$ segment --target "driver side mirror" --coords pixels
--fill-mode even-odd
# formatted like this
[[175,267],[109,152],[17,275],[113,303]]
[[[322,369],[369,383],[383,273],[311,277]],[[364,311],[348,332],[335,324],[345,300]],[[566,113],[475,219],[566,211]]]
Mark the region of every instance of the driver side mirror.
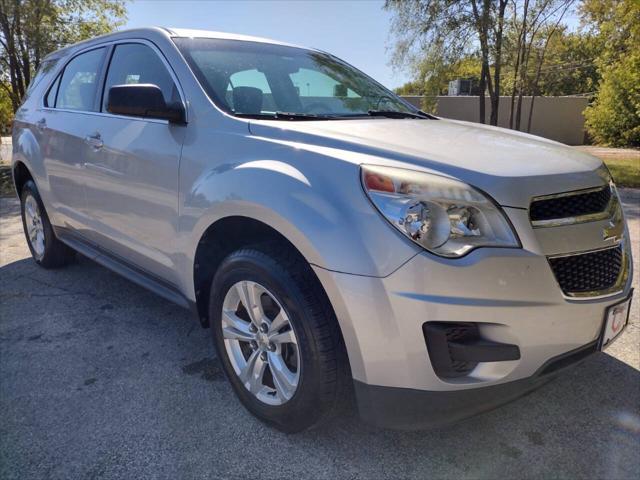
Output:
[[108,93],[107,110],[110,113],[129,116],[162,119],[167,120],[171,123],[186,123],[184,106],[180,103],[176,102],[169,104],[165,102],[161,89],[156,85],[152,84],[126,84],[124,85],[116,85],[110,88]]

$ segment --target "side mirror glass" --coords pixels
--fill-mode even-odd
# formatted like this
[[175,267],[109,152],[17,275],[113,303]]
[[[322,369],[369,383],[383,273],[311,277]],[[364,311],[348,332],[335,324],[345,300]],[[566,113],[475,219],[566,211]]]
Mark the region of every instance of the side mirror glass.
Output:
[[114,114],[147,118],[165,119],[172,123],[185,123],[185,111],[182,104],[175,102],[168,104],[165,101],[161,90],[157,85],[151,84],[127,84],[125,85],[115,85],[110,88],[108,94],[107,107],[107,111]]

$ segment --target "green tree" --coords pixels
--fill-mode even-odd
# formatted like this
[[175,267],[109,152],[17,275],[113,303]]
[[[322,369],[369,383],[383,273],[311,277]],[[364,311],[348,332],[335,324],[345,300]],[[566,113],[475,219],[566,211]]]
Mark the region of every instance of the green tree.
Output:
[[7,134],[10,130],[10,126],[13,118],[13,114],[12,103],[10,98],[8,94],[8,89],[2,88],[0,86],[0,136]]
[[424,82],[419,81],[413,81],[407,82],[401,86],[396,88],[395,91],[398,95],[403,95],[407,96],[416,95],[425,95],[425,87]]
[[640,147],[640,47],[640,3],[636,0],[586,0],[582,7],[583,20],[590,25],[593,31],[601,40],[601,49],[596,61],[597,67],[601,77],[599,88],[594,101],[585,111],[586,125],[589,133],[596,142],[616,146],[627,146]]
[[0,88],[4,89],[9,96],[13,111],[17,110],[35,72],[39,67],[42,60],[47,54],[66,45],[109,32],[123,24],[126,19],[125,0],[0,0]]
[[538,94],[546,96],[585,95],[592,94],[597,90],[600,77],[595,63],[600,46],[599,40],[589,32],[568,32],[565,27],[552,37],[548,47],[545,61],[541,68],[542,74],[538,86]]
[[575,0],[387,0],[385,7],[393,13],[391,29],[395,46],[392,64],[397,67],[409,67],[424,86],[425,95],[436,95],[444,92],[450,79],[472,77],[480,81],[479,120],[484,123],[485,90],[489,95],[491,106],[489,123],[497,125],[500,96],[505,91],[511,94],[509,125],[520,128],[523,95],[541,95],[549,70],[551,51],[557,47],[557,38],[563,35],[566,29],[563,23],[566,14],[574,8]]
[[503,32],[507,0],[386,0],[385,8],[393,13],[392,30],[395,37],[394,63],[399,66],[411,65],[415,72],[429,70],[429,74],[422,77],[433,86],[442,83],[438,77],[449,67],[467,55],[477,55],[480,62],[480,77],[479,121],[485,123],[485,107],[484,94],[488,91],[491,101],[490,124],[497,124],[497,119],[501,80]]
[[469,78],[479,81],[481,74],[481,62],[477,55],[468,55],[452,63],[446,63],[441,58],[433,57],[425,58],[423,61],[416,65],[418,80],[406,84],[400,89],[398,93],[408,95],[412,94],[417,95],[423,95],[422,109],[425,111],[435,113],[437,105],[437,96],[447,94],[450,79],[463,78]]

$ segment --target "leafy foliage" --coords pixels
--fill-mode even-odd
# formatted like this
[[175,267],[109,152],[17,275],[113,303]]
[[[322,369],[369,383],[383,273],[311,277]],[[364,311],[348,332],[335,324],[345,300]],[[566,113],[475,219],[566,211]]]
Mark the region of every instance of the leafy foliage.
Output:
[[436,101],[436,96],[447,94],[449,80],[459,78],[472,78],[476,79],[480,78],[481,63],[480,59],[475,55],[468,55],[455,62],[448,64],[442,61],[435,59],[432,61],[426,60],[417,65],[418,73],[418,80],[409,82],[396,90],[396,93],[403,95],[420,95],[424,97],[423,101],[422,110],[435,113]]
[[8,93],[8,88],[0,88],[0,136],[7,134],[10,130],[11,123],[13,118],[13,112],[11,99]]
[[596,142],[616,146],[631,146],[640,147],[640,48],[640,2],[629,0],[590,0],[583,4],[582,11],[585,21],[591,22],[596,35],[601,39],[601,49],[596,62],[602,78],[595,100],[585,112],[587,130]]
[[[578,0],[386,0],[385,8],[393,13],[391,30],[394,36],[394,55],[392,63],[396,67],[412,69],[418,82],[423,83],[426,96],[441,94],[451,79],[473,77],[477,79],[480,90],[479,108],[480,122],[484,122],[484,96],[486,90],[491,100],[490,124],[497,125],[500,96],[505,90],[512,93],[510,122],[517,111],[515,126],[519,128],[523,95],[540,93],[540,84],[548,50],[563,31],[562,20]],[[556,42],[556,51],[562,45]]]
[[[501,60],[505,12],[508,0],[386,0],[385,8],[393,13],[391,29],[395,37],[394,65],[399,67],[410,66],[423,84],[428,94],[437,94],[448,70],[467,56],[474,55],[480,59],[479,81],[481,96],[479,103],[481,123],[485,121],[485,106],[484,97],[486,89],[491,99],[491,111],[490,122],[495,125],[497,121],[497,113],[500,91]],[[424,105],[429,110],[430,105]]]
[[10,97],[14,111],[18,108],[30,82],[45,56],[51,52],[67,45],[111,31],[124,23],[126,17],[125,0],[0,0],[0,85]]

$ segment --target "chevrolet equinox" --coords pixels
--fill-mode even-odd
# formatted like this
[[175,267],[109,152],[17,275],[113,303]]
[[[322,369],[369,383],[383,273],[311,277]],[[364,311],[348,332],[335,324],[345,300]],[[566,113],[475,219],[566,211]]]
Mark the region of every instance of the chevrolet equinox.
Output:
[[287,432],[301,431],[331,417],[352,394],[363,419],[382,427],[421,428],[454,421],[495,407],[541,385],[560,370],[607,346],[626,325],[631,299],[631,259],[628,234],[616,188],[606,167],[596,158],[553,141],[510,130],[435,117],[417,109],[352,66],[327,53],[263,39],[205,31],[147,28],[114,33],[64,48],[45,58],[15,119],[12,170],[28,245],[35,262],[45,268],[62,267],[78,252],[195,313],[203,326],[210,327],[218,358],[240,402],[260,420]]

